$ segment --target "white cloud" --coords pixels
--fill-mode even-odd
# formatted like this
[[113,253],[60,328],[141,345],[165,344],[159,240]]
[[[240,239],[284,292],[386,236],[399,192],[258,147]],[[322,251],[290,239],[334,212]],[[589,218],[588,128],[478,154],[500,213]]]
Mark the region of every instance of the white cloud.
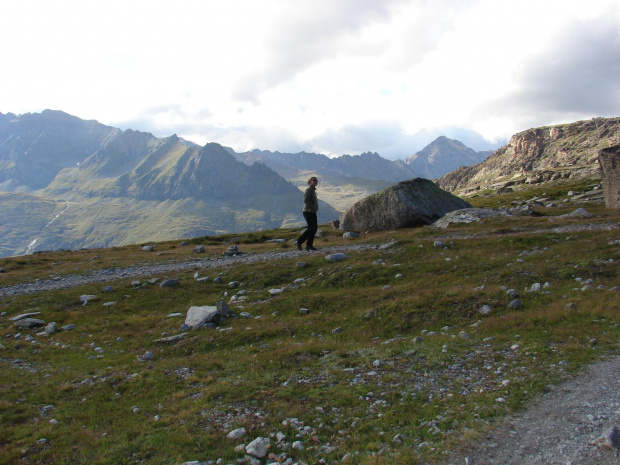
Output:
[[25,113],[51,108],[119,127],[153,132],[156,136],[175,134],[198,143],[216,141],[240,151],[255,148],[284,151],[313,150],[333,155],[371,151],[393,158],[409,156],[438,135],[460,134],[481,150],[489,147],[476,132],[493,142],[532,126],[552,124],[597,116],[619,116],[620,10],[616,0],[576,1],[540,0],[440,0],[330,0],[310,2],[291,0],[231,0],[226,2],[183,0],[172,3],[161,0],[88,0],[23,0],[0,3],[0,29],[6,39],[0,43],[0,60],[7,64],[0,80],[0,112]]

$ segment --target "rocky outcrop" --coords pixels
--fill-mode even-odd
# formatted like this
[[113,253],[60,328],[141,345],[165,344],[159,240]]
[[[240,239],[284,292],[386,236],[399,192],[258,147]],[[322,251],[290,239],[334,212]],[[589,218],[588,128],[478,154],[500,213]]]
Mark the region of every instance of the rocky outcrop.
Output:
[[620,145],[619,145],[606,149],[599,150],[599,161],[603,175],[603,188],[606,207],[616,208],[620,208]]
[[620,144],[620,118],[594,118],[589,120],[568,124],[530,129],[514,135],[506,146],[499,149],[482,163],[468,167],[460,168],[435,180],[440,187],[450,192],[465,194],[480,190],[495,190],[518,184],[533,184],[567,178],[592,176],[601,177],[601,171],[598,161],[598,151],[601,146],[611,146]]
[[414,227],[430,224],[451,211],[472,207],[467,202],[441,189],[431,181],[419,178],[401,182],[394,186],[377,193],[357,203],[340,217],[341,229],[358,229],[383,230]]

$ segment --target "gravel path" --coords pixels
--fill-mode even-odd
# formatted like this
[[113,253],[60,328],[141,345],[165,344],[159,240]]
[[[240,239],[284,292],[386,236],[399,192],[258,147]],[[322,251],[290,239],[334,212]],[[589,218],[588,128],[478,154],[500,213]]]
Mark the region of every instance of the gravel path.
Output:
[[[536,403],[517,415],[507,418],[498,426],[487,433],[479,443],[471,444],[452,454],[446,463],[457,465],[619,465],[620,432],[610,434],[613,427],[620,428],[620,355],[600,361],[587,368],[574,378],[566,381],[542,396]],[[595,444],[596,440],[601,437],[606,438]]]
[[52,279],[39,280],[29,283],[0,287],[0,299],[9,296],[62,289],[96,283],[104,283],[122,279],[135,279],[146,276],[167,275],[189,270],[209,269],[230,267],[239,264],[249,264],[298,257],[302,259],[310,254],[327,254],[340,252],[344,253],[378,248],[378,245],[358,244],[338,246],[323,247],[317,252],[301,252],[296,250],[260,253],[251,253],[232,256],[223,256],[215,258],[201,258],[161,264],[150,264],[138,266],[120,267],[96,270],[85,274],[63,276]]

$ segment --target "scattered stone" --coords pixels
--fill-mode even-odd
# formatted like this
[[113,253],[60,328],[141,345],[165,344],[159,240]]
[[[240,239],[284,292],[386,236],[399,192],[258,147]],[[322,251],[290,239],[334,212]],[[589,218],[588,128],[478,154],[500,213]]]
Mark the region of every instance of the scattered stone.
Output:
[[48,334],[55,334],[57,331],[57,325],[55,322],[51,322],[47,324],[45,328],[45,332]]
[[341,333],[343,329],[341,327],[337,327],[339,328],[334,328],[336,329],[332,330],[332,333],[336,334],[337,333]]
[[245,436],[247,433],[246,429],[243,427],[241,427],[236,429],[229,432],[227,436],[228,439],[233,440],[237,440]]
[[153,342],[157,344],[174,344],[184,339],[187,335],[187,333],[182,333],[180,334],[166,337],[155,340]]
[[589,218],[594,217],[594,215],[588,212],[583,208],[578,208],[578,209],[570,213],[564,215],[558,216],[561,218]]
[[247,454],[260,459],[266,456],[270,447],[270,439],[266,438],[258,437],[245,447],[245,450]]
[[434,247],[437,248],[442,248],[444,249],[448,248],[448,245],[442,241],[440,240],[435,240],[434,243]]
[[306,268],[308,265],[308,263],[304,261],[301,261],[296,263],[297,268]]
[[142,357],[142,359],[147,361],[154,360],[154,355],[151,351],[147,351]]
[[612,426],[602,435],[590,443],[602,449],[614,451],[618,456],[618,451],[620,451],[620,434],[616,426]]
[[185,323],[190,329],[196,329],[201,327],[208,323],[219,323],[221,314],[216,306],[191,306],[188,311]]
[[42,326],[46,324],[45,321],[39,319],[29,318],[24,318],[14,322],[13,325],[15,328],[29,329]]
[[300,308],[300,310],[299,310],[301,315],[308,315],[309,313],[309,309],[305,308]]
[[237,281],[231,281],[233,282],[229,282],[228,285],[229,288],[234,289],[238,287],[239,286],[239,282]]
[[227,250],[224,252],[223,253],[224,256],[232,256],[243,255],[246,253],[240,251],[237,246],[233,245],[235,246],[229,246]]
[[488,315],[491,313],[492,309],[489,305],[484,305],[477,311],[482,315]]
[[97,300],[97,297],[94,295],[81,295],[79,299],[83,304],[83,306],[85,306],[92,300]]
[[196,254],[205,253],[206,253],[206,250],[204,245],[199,245],[201,246],[197,246],[192,249],[192,252]]
[[507,295],[511,298],[515,299],[519,297],[520,296],[519,292],[514,289],[510,289],[507,291]]
[[114,288],[111,286],[105,286],[102,290],[102,292],[109,293],[114,291]]
[[219,305],[219,310],[221,314],[222,317],[229,317],[232,313],[231,309],[230,308],[224,300],[220,300]]
[[223,279],[222,278],[218,276],[219,277],[216,277],[213,281],[214,283],[221,284],[223,283]]
[[267,243],[275,243],[284,244],[286,243],[286,239],[272,239],[264,241]]
[[397,240],[393,240],[385,244],[380,245],[378,248],[380,250],[384,250],[392,247],[397,244]]
[[352,231],[348,231],[343,234],[343,239],[352,239],[360,237],[358,236],[360,235]]
[[30,318],[37,315],[41,314],[41,312],[31,312],[29,313],[21,314],[16,316],[9,319],[9,321],[16,321],[27,318]]
[[539,283],[533,283],[528,291],[531,292],[538,292],[542,290],[542,285]]
[[515,299],[508,304],[508,308],[514,309],[518,309],[523,307],[523,305],[521,301],[517,299]]
[[332,254],[329,254],[325,256],[326,261],[331,262],[331,263],[340,262],[348,259],[347,255],[343,253],[336,253]]
[[184,241],[179,244],[180,247],[186,247],[190,246],[190,243],[188,241]]
[[177,287],[181,284],[180,283],[178,279],[165,279],[160,283],[160,287],[169,287],[167,288]]
[[60,328],[64,331],[68,331],[73,330],[77,327],[76,326],[75,324],[70,324],[62,327]]

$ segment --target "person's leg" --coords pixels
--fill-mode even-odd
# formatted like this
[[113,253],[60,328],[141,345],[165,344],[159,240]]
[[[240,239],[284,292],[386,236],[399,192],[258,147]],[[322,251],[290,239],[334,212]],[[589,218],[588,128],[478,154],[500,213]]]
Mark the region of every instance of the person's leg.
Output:
[[302,247],[303,243],[307,241],[310,235],[310,230],[311,230],[310,226],[313,219],[307,215],[313,215],[312,214],[308,212],[303,212],[303,215],[307,223],[307,227],[295,242],[296,247],[300,250],[302,250]]
[[316,213],[304,212],[304,216],[308,224],[307,233],[307,240],[306,249],[310,249],[310,250],[314,249],[313,243],[316,233],[318,229],[318,221]]

